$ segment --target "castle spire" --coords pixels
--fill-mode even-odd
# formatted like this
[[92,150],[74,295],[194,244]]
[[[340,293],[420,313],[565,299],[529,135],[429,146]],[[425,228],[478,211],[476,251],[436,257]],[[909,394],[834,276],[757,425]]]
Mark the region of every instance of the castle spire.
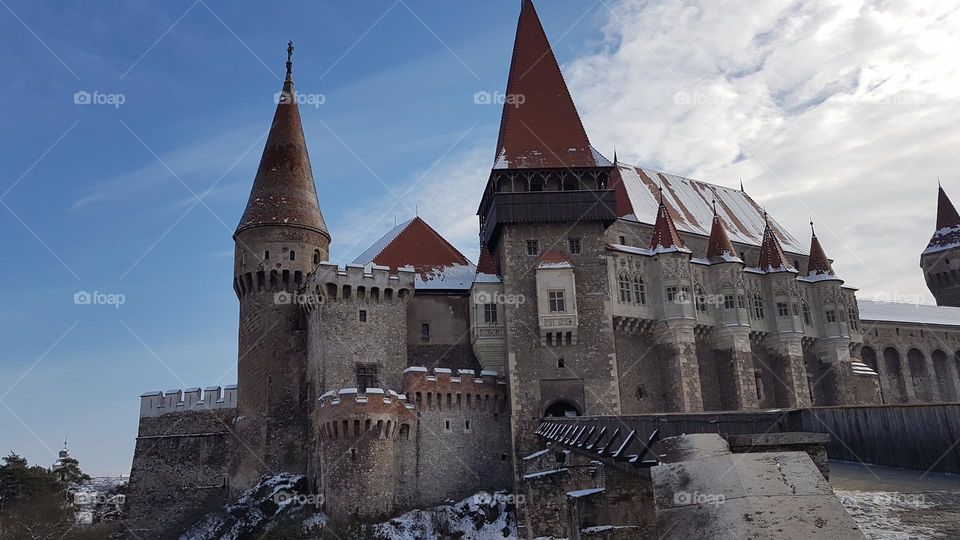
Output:
[[938,203],[936,228],[938,230],[956,227],[960,224],[960,216],[952,202],[938,182]]
[[788,272],[796,272],[796,269],[789,263],[780,243],[773,229],[770,224],[767,213],[764,209],[763,215],[765,223],[764,233],[757,267],[765,273]]
[[810,253],[808,261],[808,266],[807,277],[817,279],[838,279],[832,267],[830,260],[826,255],[815,233],[813,221],[810,221],[811,233],[811,240]]
[[246,208],[236,230],[235,235],[244,229],[267,225],[280,225],[305,228],[317,231],[329,238],[329,233],[320,210],[317,194],[304,136],[292,78],[292,63],[293,43],[289,41],[287,49],[286,75],[281,92],[277,95],[277,107]]
[[743,262],[739,257],[728,236],[722,222],[717,213],[716,206],[716,199],[713,202],[713,213],[712,226],[708,244],[707,255],[708,261],[712,263],[727,262]]
[[593,150],[544,30],[531,0],[522,0],[522,4],[504,102],[497,148],[495,169],[593,167],[611,165],[608,161]]
[[679,235],[669,211],[664,203],[662,186],[659,189],[659,204],[651,240],[651,249],[656,253],[676,251],[680,251],[689,252]]

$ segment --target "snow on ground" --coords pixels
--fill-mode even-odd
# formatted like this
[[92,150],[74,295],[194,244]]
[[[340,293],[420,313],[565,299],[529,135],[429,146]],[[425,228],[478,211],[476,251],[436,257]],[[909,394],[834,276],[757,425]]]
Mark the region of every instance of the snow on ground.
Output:
[[430,538],[459,538],[463,540],[509,540],[516,539],[516,525],[508,511],[508,502],[510,497],[505,491],[492,494],[481,492],[457,503],[435,507],[428,510],[414,510],[375,527],[376,533],[390,540],[418,540]]
[[122,509],[125,499],[123,494],[116,491],[118,487],[127,482],[127,477],[122,476],[118,477],[95,477],[73,488],[73,501],[77,510],[76,515],[77,524],[88,525],[93,523],[95,514],[98,510],[102,513],[109,513],[113,511],[117,513]]

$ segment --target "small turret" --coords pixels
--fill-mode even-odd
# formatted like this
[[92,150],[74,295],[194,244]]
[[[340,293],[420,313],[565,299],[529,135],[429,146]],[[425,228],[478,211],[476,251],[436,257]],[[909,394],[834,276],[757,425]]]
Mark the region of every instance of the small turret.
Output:
[[766,273],[790,272],[797,273],[799,272],[790,264],[774,231],[770,224],[766,211],[764,214],[765,228],[757,268]]
[[958,276],[958,268],[960,260],[960,215],[942,187],[939,185],[936,229],[921,257],[921,264],[927,285],[935,297],[938,305],[960,307],[960,276]]
[[690,251],[685,245],[683,241],[680,237],[669,211],[663,200],[663,191],[661,186],[658,211],[652,234],[651,243],[651,250],[655,253],[681,252],[690,253]]
[[707,260],[712,263],[732,262],[743,263],[732,244],[724,226],[716,211],[716,202],[714,199],[713,204],[713,216],[712,225],[707,252]]
[[812,220],[810,223],[812,236],[811,241],[810,253],[808,263],[807,280],[833,280],[842,281],[835,273],[829,259],[826,255],[815,233]]

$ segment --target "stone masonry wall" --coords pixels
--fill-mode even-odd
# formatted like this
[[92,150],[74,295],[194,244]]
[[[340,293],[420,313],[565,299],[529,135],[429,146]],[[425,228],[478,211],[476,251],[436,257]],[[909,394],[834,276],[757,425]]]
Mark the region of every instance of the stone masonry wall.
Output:
[[229,500],[228,487],[228,466],[233,450],[240,446],[231,430],[237,409],[220,409],[212,411],[193,411],[141,418],[129,481],[127,526],[136,531],[137,538],[169,538],[171,532],[178,532],[191,521],[211,509],[222,506]]

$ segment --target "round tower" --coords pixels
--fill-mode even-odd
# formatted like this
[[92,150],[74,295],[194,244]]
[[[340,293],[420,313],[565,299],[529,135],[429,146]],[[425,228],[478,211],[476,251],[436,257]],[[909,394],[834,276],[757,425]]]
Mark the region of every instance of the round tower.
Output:
[[960,268],[960,216],[941,186],[939,187],[936,229],[928,245],[921,255],[920,262],[928,288],[935,297],[937,305],[960,307],[960,278],[957,273]]
[[287,72],[282,90],[278,95],[276,111],[246,208],[233,236],[235,243],[234,287],[240,303],[238,365],[238,433],[245,441],[231,468],[231,490],[238,491],[247,488],[263,474],[283,472],[305,472],[307,429],[306,331],[301,323],[300,307],[295,293],[320,261],[328,259],[330,236],[321,213],[293,86],[291,56],[294,48],[288,44]]

